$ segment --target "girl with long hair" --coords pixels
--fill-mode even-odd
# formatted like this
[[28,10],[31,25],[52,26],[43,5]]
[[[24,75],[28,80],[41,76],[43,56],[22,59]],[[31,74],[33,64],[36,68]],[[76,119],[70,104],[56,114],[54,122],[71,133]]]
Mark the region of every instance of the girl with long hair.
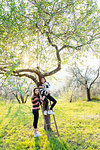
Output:
[[32,112],[34,116],[33,126],[34,130],[33,128],[34,132],[33,130],[33,136],[36,137],[40,136],[42,135],[38,132],[37,131],[37,127],[39,116],[40,105],[42,104],[42,100],[40,99],[39,92],[38,88],[34,88],[33,90],[33,94],[31,98],[32,106]]

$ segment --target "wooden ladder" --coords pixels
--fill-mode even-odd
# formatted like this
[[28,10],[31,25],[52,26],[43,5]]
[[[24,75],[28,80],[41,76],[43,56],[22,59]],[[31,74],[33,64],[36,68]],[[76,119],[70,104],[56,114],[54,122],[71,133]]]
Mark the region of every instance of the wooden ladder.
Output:
[[[46,130],[48,139],[49,139],[50,135],[55,134],[53,133],[57,133],[58,137],[59,135],[58,129],[55,117],[54,113],[53,116],[54,122],[50,122],[48,125],[46,122],[43,110],[43,105],[42,107],[42,112],[44,120]],[[47,126],[51,124],[55,124],[56,132],[52,133],[49,134],[48,129],[48,127]],[[51,100],[50,102],[50,107],[51,105]]]

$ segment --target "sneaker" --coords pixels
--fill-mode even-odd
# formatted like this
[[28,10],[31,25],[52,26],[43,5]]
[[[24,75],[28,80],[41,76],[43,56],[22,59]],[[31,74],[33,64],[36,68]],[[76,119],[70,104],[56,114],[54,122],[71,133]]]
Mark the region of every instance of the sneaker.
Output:
[[36,133],[33,132],[33,137]]
[[47,111],[45,109],[44,114],[45,115],[47,115]]
[[37,132],[37,136],[41,136],[43,135]]
[[39,136],[35,133],[34,132],[34,137],[38,137]]
[[39,132],[35,133],[34,132],[33,130],[33,135],[38,134],[36,133],[41,134]]
[[48,110],[48,114],[54,114],[52,115],[56,114],[51,110]]
[[34,133],[33,131],[33,136],[36,137],[43,136],[41,134],[37,132],[38,133]]

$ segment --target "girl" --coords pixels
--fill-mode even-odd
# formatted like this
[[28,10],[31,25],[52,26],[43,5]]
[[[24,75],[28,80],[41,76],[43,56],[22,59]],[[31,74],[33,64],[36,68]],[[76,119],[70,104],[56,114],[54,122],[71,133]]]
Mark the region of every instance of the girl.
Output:
[[39,86],[40,93],[42,97],[42,100],[45,101],[45,108],[44,115],[47,115],[48,104],[48,100],[46,96],[48,95],[48,92],[47,91],[42,88],[44,87]]
[[34,88],[33,93],[31,100],[32,104],[32,112],[34,116],[33,127],[34,127],[33,136],[36,137],[41,136],[41,133],[40,135],[38,131],[37,133],[37,128],[38,120],[39,116],[40,104],[42,104],[41,100],[40,99],[39,92],[38,88]]
[[50,86],[49,82],[46,82],[46,80],[43,76],[41,79],[41,84],[43,84],[39,87],[42,88],[48,93],[44,96],[46,96],[46,98],[53,102],[53,103],[50,108],[50,110],[48,110],[48,113],[46,109],[44,112],[44,114],[48,114],[46,113],[50,114],[54,114],[54,112],[52,110],[55,105],[57,102],[50,94]]

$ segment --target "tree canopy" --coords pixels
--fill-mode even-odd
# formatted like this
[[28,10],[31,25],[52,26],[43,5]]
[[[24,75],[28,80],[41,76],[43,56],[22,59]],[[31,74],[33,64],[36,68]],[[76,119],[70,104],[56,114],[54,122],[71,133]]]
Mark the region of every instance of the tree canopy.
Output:
[[74,51],[81,51],[83,47],[87,46],[92,43],[99,38],[99,10],[97,4],[95,0],[41,0],[18,0],[20,1],[15,0],[11,1],[12,0],[3,0],[1,4],[1,18],[0,31],[1,47],[0,52],[1,56],[0,61],[0,73],[7,77],[7,76],[12,75],[21,77],[25,76],[32,79],[38,85],[38,80],[42,76],[49,76],[55,73],[61,69],[61,64],[63,59],[66,59],[68,51],[72,49],[74,53]]

